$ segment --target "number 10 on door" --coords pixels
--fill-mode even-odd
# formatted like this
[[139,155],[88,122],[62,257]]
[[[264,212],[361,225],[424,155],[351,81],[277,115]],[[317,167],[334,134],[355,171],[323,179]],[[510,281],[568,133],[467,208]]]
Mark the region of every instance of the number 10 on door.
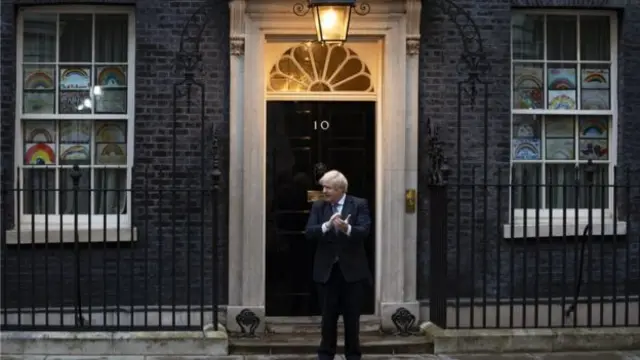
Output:
[[326,120],[325,120],[318,122],[319,121],[315,121],[313,122],[314,130],[321,130],[325,131],[329,129],[330,127],[330,123]]

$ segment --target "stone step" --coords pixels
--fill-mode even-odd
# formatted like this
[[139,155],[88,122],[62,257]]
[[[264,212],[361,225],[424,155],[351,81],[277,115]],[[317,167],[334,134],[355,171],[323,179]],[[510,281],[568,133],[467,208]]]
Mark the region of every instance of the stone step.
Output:
[[[230,354],[237,355],[270,354],[280,355],[285,354],[312,354],[316,353],[320,340],[320,335],[312,333],[300,334],[283,334],[265,333],[252,338],[231,335],[229,339],[229,348]],[[433,346],[425,336],[402,336],[385,334],[378,332],[363,332],[360,339],[363,353],[370,354],[426,354],[433,353]],[[340,336],[338,342],[338,354],[344,354],[344,345],[343,336]]]
[[[319,334],[321,330],[320,322],[321,322],[319,317],[309,317],[295,321],[289,318],[281,321],[278,319],[270,319],[267,325],[267,332],[278,334]],[[367,318],[363,317],[360,322],[360,332],[365,333],[375,333],[380,331],[380,322],[379,318]],[[344,334],[344,329],[341,317],[338,324],[338,330],[340,334]]]

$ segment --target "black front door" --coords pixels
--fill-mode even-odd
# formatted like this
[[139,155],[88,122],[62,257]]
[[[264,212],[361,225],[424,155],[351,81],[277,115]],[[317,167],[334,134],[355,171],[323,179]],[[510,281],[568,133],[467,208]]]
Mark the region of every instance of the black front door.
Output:
[[[340,170],[349,180],[349,194],[368,199],[373,222],[375,210],[375,102],[267,101],[267,165],[266,279],[266,312],[268,316],[307,316],[320,314],[315,284],[312,280],[313,256],[317,244],[306,239],[304,233],[310,207],[309,191],[316,191],[321,189],[317,182],[322,173],[322,168]],[[371,271],[374,275],[375,227],[372,223],[372,230],[366,246]],[[372,285],[365,297],[363,305],[363,314],[374,313],[374,289]]]

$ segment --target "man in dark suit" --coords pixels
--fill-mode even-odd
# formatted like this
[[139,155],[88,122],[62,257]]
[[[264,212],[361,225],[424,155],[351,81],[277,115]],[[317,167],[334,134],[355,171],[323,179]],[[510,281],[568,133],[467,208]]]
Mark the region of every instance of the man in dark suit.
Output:
[[319,287],[320,303],[322,314],[321,342],[318,351],[318,360],[333,360],[336,353],[337,343],[337,324],[339,315],[342,314],[345,328],[345,355],[347,360],[361,360],[361,353],[359,341],[359,321],[364,287],[370,284],[371,278],[364,243],[369,234],[371,221],[367,201],[347,194],[348,184],[346,177],[338,171],[332,170],[324,174],[319,182],[322,186],[325,199],[316,201],[312,206],[306,229],[306,238],[318,240],[314,261],[313,278]]

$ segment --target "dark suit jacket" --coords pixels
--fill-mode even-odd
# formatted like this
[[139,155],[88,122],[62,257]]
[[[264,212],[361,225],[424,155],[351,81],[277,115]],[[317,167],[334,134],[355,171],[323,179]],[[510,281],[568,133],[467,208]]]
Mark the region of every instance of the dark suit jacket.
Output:
[[368,238],[370,231],[371,221],[367,201],[357,197],[347,195],[340,216],[344,219],[350,214],[349,222],[351,226],[351,232],[349,236],[339,230],[336,234],[332,227],[327,233],[322,233],[322,224],[330,219],[332,215],[332,209],[330,203],[324,200],[315,201],[312,206],[306,229],[306,238],[318,240],[314,261],[313,280],[319,283],[326,283],[329,279],[334,262],[338,259],[338,263],[347,282],[353,282],[371,279],[364,243]]

